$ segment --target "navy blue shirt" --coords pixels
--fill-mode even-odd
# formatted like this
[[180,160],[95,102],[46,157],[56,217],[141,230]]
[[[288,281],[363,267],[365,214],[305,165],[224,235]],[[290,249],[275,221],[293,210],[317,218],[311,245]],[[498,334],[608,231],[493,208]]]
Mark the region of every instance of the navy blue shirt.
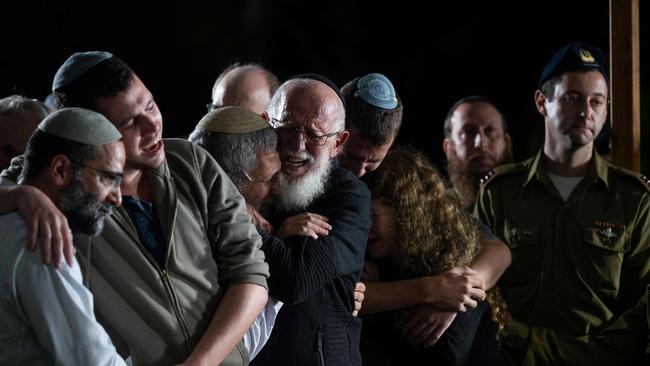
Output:
[[122,204],[128,213],[137,230],[140,241],[143,245],[154,258],[161,268],[165,268],[166,245],[159,220],[153,203],[137,199],[131,196],[123,196]]

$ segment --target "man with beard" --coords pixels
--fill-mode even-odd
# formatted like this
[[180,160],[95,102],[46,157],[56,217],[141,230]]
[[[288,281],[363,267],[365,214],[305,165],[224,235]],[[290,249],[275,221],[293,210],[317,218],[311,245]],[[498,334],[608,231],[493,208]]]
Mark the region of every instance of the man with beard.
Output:
[[[510,263],[510,250],[488,231],[482,231],[480,252],[476,257],[470,268],[455,268],[439,275],[399,281],[366,283],[367,288],[361,312],[367,314],[416,307],[414,314],[408,321],[405,327],[405,335],[415,344],[433,345],[452,322],[454,311],[464,311],[477,306],[477,301],[485,297],[484,291],[492,287]],[[341,165],[360,177],[379,167],[396,138],[402,122],[402,103],[389,79],[382,74],[372,73],[348,82],[341,90],[347,108],[346,125],[350,131],[350,135],[339,158]],[[364,268],[368,278],[377,270],[368,262]]]
[[460,99],[450,109],[445,119],[444,126],[445,139],[443,141],[443,149],[446,155],[448,163],[447,168],[451,182],[464,208],[471,210],[474,205],[481,179],[493,169],[498,166],[512,161],[511,150],[511,140],[507,130],[505,117],[487,97],[475,95]]
[[270,221],[275,227],[293,215],[292,226],[301,227],[313,217],[312,212],[329,219],[329,235],[274,237],[263,233],[264,247],[269,262],[274,262],[284,270],[269,277],[269,285],[285,303],[277,317],[275,327],[267,344],[252,363],[256,365],[307,365],[330,364],[360,365],[359,340],[361,321],[352,314],[354,310],[354,289],[361,272],[366,241],[370,224],[370,199],[368,190],[353,174],[337,165],[335,158],[349,135],[345,128],[345,108],[336,86],[323,76],[310,74],[295,77],[281,85],[269,104],[266,115],[278,133],[280,158],[282,165],[278,180],[279,187]]
[[648,364],[648,314],[647,293],[650,280],[650,189],[644,177],[603,161],[594,148],[594,140],[604,125],[608,113],[609,88],[603,50],[580,42],[573,42],[558,51],[543,70],[535,96],[536,108],[545,120],[545,139],[543,147],[536,156],[521,163],[499,167],[479,192],[476,209],[478,215],[513,250],[513,264],[498,282],[513,318],[513,334],[505,339],[504,350],[516,365],[617,365]]
[[[104,114],[123,134],[126,153],[126,161],[122,183],[123,205],[111,215],[102,234],[93,238],[75,237],[75,243],[81,255],[80,263],[96,302],[96,312],[121,354],[131,354],[135,363],[153,365],[219,363],[226,365],[247,365],[249,355],[240,339],[266,303],[268,267],[260,250],[261,240],[247,214],[244,200],[222,170],[207,152],[184,140],[162,139],[162,116],[150,91],[125,62],[109,53],[93,51],[73,54],[57,71],[52,88],[59,106],[86,106]],[[47,213],[44,226],[58,228],[49,218],[57,214],[43,209]],[[47,206],[47,202],[40,202],[39,209]]]
[[[78,263],[74,260],[72,266],[65,265],[59,270],[41,263],[41,259],[36,253],[26,251],[27,223],[17,211],[0,216],[0,324],[0,364],[124,365],[105,331],[95,319],[92,294],[83,285]],[[56,112],[43,120],[28,141],[20,187],[31,190],[26,185],[37,188],[53,201],[65,215],[73,233],[94,236],[102,231],[104,220],[110,213],[112,206],[119,206],[121,202],[120,185],[125,159],[125,152],[120,133],[106,118],[97,113],[77,108],[67,108]]]

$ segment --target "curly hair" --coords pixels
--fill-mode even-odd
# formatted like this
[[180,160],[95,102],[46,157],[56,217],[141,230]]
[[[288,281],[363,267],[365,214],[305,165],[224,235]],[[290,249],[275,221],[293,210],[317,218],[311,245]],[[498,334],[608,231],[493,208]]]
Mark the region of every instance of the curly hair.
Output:
[[[407,279],[435,275],[460,266],[469,266],[479,249],[479,231],[475,222],[463,209],[456,196],[448,192],[442,176],[423,154],[412,148],[406,147],[396,147],[389,152],[379,168],[367,175],[365,179],[372,196],[393,209],[396,220],[397,241],[395,249],[388,257],[396,279]],[[508,331],[510,320],[505,303],[497,287],[488,292],[487,300],[492,309],[492,319],[498,324],[498,333],[504,334]]]
[[366,181],[373,197],[393,208],[396,217],[398,241],[395,250],[389,258],[397,271],[396,275],[401,278],[410,278],[437,274],[458,266],[469,265],[478,249],[478,230],[472,220],[462,209],[455,197],[448,193],[442,176],[423,154],[411,148],[399,147],[390,151],[378,169],[368,174]]

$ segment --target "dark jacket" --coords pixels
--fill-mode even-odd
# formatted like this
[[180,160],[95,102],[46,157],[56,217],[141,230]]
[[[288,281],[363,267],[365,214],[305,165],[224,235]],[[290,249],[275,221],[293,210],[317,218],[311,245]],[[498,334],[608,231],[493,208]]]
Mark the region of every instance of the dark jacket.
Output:
[[[334,166],[324,194],[313,202],[305,211],[327,216],[333,228],[327,236],[317,239],[301,236],[288,237],[283,240],[263,234],[263,249],[271,270],[269,281],[270,294],[285,303],[278,316],[271,337],[266,345],[253,361],[252,365],[361,365],[359,346],[361,320],[351,315],[354,308],[353,288],[360,277],[371,217],[370,195],[366,186],[347,170]],[[274,216],[272,222],[276,227],[287,217],[298,214],[294,212]]]

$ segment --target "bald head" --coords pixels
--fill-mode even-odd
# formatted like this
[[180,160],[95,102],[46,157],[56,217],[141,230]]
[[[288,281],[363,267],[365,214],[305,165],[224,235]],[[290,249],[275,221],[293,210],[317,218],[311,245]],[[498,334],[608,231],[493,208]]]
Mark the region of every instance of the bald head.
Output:
[[336,157],[349,135],[345,128],[345,111],[343,103],[336,91],[323,82],[311,79],[291,79],[280,86],[267,107],[267,114],[278,134],[279,140],[279,152],[282,165],[279,177],[279,207],[288,211],[300,210],[304,208],[324,191],[332,160]]
[[314,122],[321,124],[325,123],[323,132],[342,131],[345,129],[345,108],[337,93],[329,86],[322,82],[310,79],[291,79],[280,86],[267,108],[267,113],[270,118],[280,121],[290,122],[293,115],[300,115],[304,119],[308,119]]
[[267,70],[258,65],[245,65],[241,66],[236,66],[226,69],[219,77],[215,83],[212,93],[212,103],[214,107],[233,106],[240,106],[260,114],[264,111],[278,84],[276,77]]

